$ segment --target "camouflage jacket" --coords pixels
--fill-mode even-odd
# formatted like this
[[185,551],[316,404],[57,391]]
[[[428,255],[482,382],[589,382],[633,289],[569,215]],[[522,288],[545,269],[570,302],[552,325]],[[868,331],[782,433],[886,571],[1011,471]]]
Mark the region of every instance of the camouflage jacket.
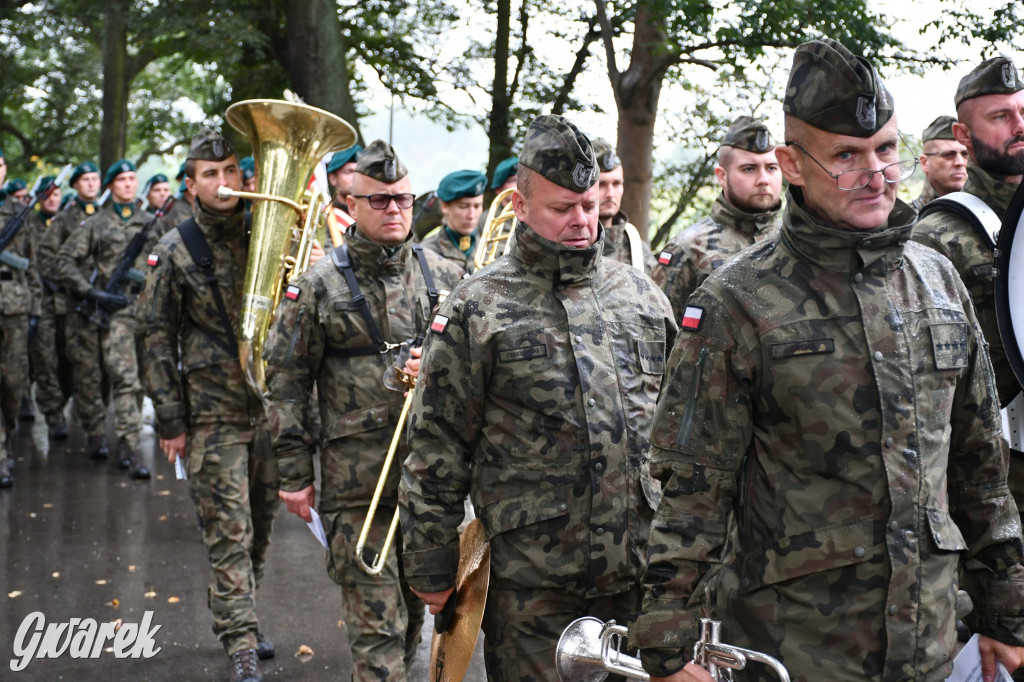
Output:
[[[970,292],[985,338],[988,342],[990,355],[995,371],[1000,400],[1004,404],[1014,397],[1020,388],[1009,365],[998,328],[995,304],[993,247],[964,219],[949,211],[938,211],[924,217],[916,224],[913,239],[937,250],[951,261]],[[967,165],[968,178],[962,190],[981,198],[1002,221],[1018,186],[1004,182],[983,170],[972,162]]]
[[926,177],[921,194],[909,205],[916,211],[920,212],[921,209],[936,198],[935,191]]
[[687,299],[708,276],[735,254],[754,243],[776,235],[778,231],[780,212],[776,211],[754,214],[742,212],[727,201],[721,192],[713,205],[710,216],[685,229],[668,242],[658,255],[652,277],[668,296],[677,320],[681,320]]
[[[13,241],[8,245],[6,252],[28,259],[30,263],[27,270],[16,269],[4,264],[0,264],[0,315],[21,315],[39,316],[41,310],[42,290],[36,267],[38,258],[34,248],[37,241],[35,236],[42,232],[43,226],[37,211],[33,210],[29,212]],[[25,205],[15,200],[7,200],[0,207],[0,232]]]
[[[604,256],[628,265],[633,265],[630,241],[625,231],[625,224],[629,222],[627,216],[621,211],[613,218],[611,226],[604,228],[605,233],[604,240]],[[642,257],[645,274],[650,276],[656,263],[647,243],[642,241]]]
[[468,493],[490,541],[491,584],[506,588],[556,588],[587,597],[614,594],[630,589],[639,575],[654,499],[647,468],[649,426],[662,384],[666,354],[677,333],[668,303],[651,279],[634,268],[603,257],[603,238],[587,249],[565,249],[519,224],[510,252],[459,285],[433,319],[424,350],[424,361],[410,416],[410,455],[405,462],[400,493],[405,544],[403,558],[409,584],[420,591],[440,591],[454,584],[458,559],[458,527],[464,512],[463,500]]
[[473,260],[479,240],[475,238],[475,243],[468,253],[464,253],[451,238],[446,230],[446,225],[441,225],[435,233],[421,242],[423,247],[441,255],[447,260],[462,270],[463,274],[470,274],[475,270]]
[[[95,204],[81,202],[77,197],[68,203],[64,209],[58,212],[44,232],[39,244],[38,257],[38,267],[41,275],[57,286],[58,290],[53,296],[54,313],[58,315],[63,315],[74,311],[77,304],[74,299],[68,296],[64,287],[59,284],[56,269],[57,254],[65,240],[91,215],[97,210]],[[91,271],[85,263],[81,270],[82,277],[88,279]]]
[[[115,212],[113,203],[108,202],[96,213],[82,223],[80,228],[73,230],[58,251],[53,270],[54,279],[71,294],[83,299],[93,287],[103,288],[124,255],[132,239],[153,217],[150,213],[137,209],[130,218],[124,219]],[[156,232],[152,229],[148,232],[146,244],[132,266],[142,272],[150,248],[156,243]],[[142,288],[140,284],[127,280],[122,293],[132,299],[138,295]],[[119,317],[134,318],[134,303],[114,314]],[[94,269],[98,272],[95,282],[91,284],[89,280]]]
[[[946,258],[909,240],[915,213],[899,201],[885,226],[866,233],[823,226],[801,206],[799,188],[793,188],[780,234],[746,250],[710,276],[690,299],[652,430],[651,472],[665,489],[651,529],[643,611],[633,631],[647,670],[660,676],[682,667],[690,657],[707,588],[723,628],[722,640],[780,658],[794,680],[945,680],[956,639],[958,569],[976,607],[967,621],[973,630],[1012,644],[1024,644],[1024,573],[1019,518],[1007,488],[1006,449],[1001,437],[991,366],[968,293]],[[718,570],[731,514],[736,520],[734,559]]]
[[[139,374],[147,393],[154,403],[160,437],[172,438],[197,424],[255,424],[264,417],[261,400],[248,386],[236,353],[231,352],[229,339],[205,272],[194,261],[176,228],[164,235],[149,253],[142,254],[147,263],[145,287],[136,305],[143,339]],[[197,211],[196,220],[213,254],[213,273],[234,333],[238,325],[247,260],[247,239],[244,210],[240,201],[238,211],[227,217],[214,215],[203,210]]]
[[178,197],[168,213],[164,216],[160,218],[154,227],[154,232],[160,237],[167,233],[182,223],[195,215],[192,205],[184,197]]
[[[404,402],[403,393],[386,387],[382,377],[396,359],[398,350],[345,357],[346,350],[373,344],[368,328],[344,279],[329,254],[303,274],[281,304],[267,340],[265,352],[270,403],[268,407],[275,455],[278,459],[282,491],[298,491],[314,483],[313,453],[314,443],[310,428],[310,398],[316,385],[321,421],[321,511],[327,512],[369,504]],[[420,264],[408,239],[394,252],[366,238],[355,225],[346,230],[346,240],[356,280],[385,342],[396,343],[408,341],[425,332],[431,309]],[[432,251],[423,250],[437,289],[450,291],[461,277],[461,271]],[[399,466],[408,451],[403,438],[383,494],[384,504],[394,506]]]

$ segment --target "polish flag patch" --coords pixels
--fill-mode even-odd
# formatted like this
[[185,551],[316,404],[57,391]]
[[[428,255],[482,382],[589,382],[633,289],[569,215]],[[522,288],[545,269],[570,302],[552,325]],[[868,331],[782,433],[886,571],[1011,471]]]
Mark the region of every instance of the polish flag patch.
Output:
[[449,318],[441,315],[435,315],[430,326],[430,330],[439,334],[444,332],[449,322]]
[[659,255],[657,260],[660,264],[665,265],[670,265],[673,258],[673,254],[669,251],[662,251]]
[[160,256],[154,253],[148,254],[147,263],[151,267],[157,267],[160,262]]
[[701,327],[704,309],[698,306],[687,306],[684,313],[680,326],[682,329],[690,331],[698,331]]
[[286,290],[285,297],[289,300],[293,301],[297,300],[301,292],[301,288],[295,285],[289,285]]

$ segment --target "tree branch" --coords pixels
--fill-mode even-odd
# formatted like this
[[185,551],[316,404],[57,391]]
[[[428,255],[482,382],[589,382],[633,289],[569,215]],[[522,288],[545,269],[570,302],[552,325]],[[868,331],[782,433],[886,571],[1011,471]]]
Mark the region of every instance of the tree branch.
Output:
[[509,93],[508,102],[514,101],[516,93],[518,89],[520,78],[529,48],[527,42],[527,32],[529,15],[528,6],[528,0],[522,0],[520,11],[520,21],[522,29],[520,49],[516,52],[517,65],[512,80],[509,87]]
[[607,14],[606,6],[604,0],[594,0],[598,19],[601,29],[601,34],[605,50],[607,67],[610,79],[613,87],[617,87],[620,75],[615,56],[613,41],[613,31],[612,26]]
[[564,78],[552,105],[552,115],[559,115],[563,113],[576,80],[582,71],[590,52],[590,44],[600,36],[600,32],[595,29],[597,19],[595,15],[588,20],[587,30],[584,35],[582,45],[576,53],[574,62],[571,68]]
[[136,167],[140,166],[151,156],[157,155],[162,156],[173,152],[178,147],[189,143],[190,139],[183,137],[175,140],[166,146],[162,148],[152,145],[144,150],[137,158],[135,162]]

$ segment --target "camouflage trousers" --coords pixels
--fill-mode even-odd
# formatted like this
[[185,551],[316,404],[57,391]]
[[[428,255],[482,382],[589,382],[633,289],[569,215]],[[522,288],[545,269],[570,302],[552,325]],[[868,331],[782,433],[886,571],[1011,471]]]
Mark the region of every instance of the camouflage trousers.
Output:
[[106,408],[105,393],[103,387],[103,367],[99,327],[88,321],[82,314],[72,311],[66,317],[65,322],[68,356],[72,366],[76,410],[83,429],[88,436],[98,436],[104,434],[104,420]]
[[53,425],[56,418],[62,411],[73,391],[73,374],[66,351],[65,315],[55,315],[52,306],[45,303],[39,321],[37,336],[30,349],[35,376],[36,388],[36,403],[47,419],[48,424]]
[[227,424],[197,426],[189,430],[186,449],[189,459],[190,493],[196,507],[204,543],[213,574],[208,591],[208,604],[213,617],[213,631],[229,656],[243,650],[256,647],[256,633],[259,627],[255,609],[255,592],[262,578],[273,524],[279,504],[277,459],[272,455],[268,425],[263,421],[255,426]]
[[[639,587],[614,595],[588,599],[573,595],[571,590],[498,588],[492,584],[488,591],[482,628],[485,635],[484,654],[488,682],[561,682],[555,667],[555,649],[562,632],[575,619],[584,616],[593,616],[603,621],[613,619],[623,625],[640,609],[641,595]],[[610,680],[623,678],[609,676]]]
[[[385,560],[385,566],[379,575],[372,576],[363,571],[354,560],[354,549],[366,515],[365,507],[321,514],[330,549],[327,555],[327,568],[329,576],[342,587],[342,613],[353,660],[352,679],[361,681],[404,682],[408,679],[408,670],[414,660],[424,620],[424,603],[411,592],[405,580],[399,558],[401,533],[396,533],[395,543]],[[365,552],[369,561],[382,546],[395,508],[379,507],[367,540]]]
[[126,314],[118,314],[110,318],[110,328],[101,335],[104,365],[111,382],[111,401],[114,407],[113,426],[118,441],[124,440],[130,448],[136,450],[140,447],[139,434],[141,427],[141,411],[143,396],[139,377],[138,356],[138,323],[134,317]]
[[29,379],[28,335],[29,322],[27,313],[14,315],[0,315],[0,410],[7,433],[12,433],[16,428],[21,397],[30,386]]

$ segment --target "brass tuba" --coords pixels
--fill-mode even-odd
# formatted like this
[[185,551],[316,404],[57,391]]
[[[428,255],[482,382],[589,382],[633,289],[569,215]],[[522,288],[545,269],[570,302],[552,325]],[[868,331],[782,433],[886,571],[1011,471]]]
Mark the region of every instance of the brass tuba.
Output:
[[330,198],[322,193],[307,193],[307,187],[316,165],[328,152],[348,148],[356,142],[355,130],[348,123],[333,114],[305,104],[279,100],[257,99],[235,103],[226,110],[226,121],[249,138],[258,171],[258,187],[255,193],[237,192],[225,187],[218,189],[221,196],[235,196],[255,200],[238,336],[240,361],[248,382],[260,396],[265,393],[263,346],[272,317],[287,282],[305,270],[316,231],[326,220],[324,213],[330,206]]

